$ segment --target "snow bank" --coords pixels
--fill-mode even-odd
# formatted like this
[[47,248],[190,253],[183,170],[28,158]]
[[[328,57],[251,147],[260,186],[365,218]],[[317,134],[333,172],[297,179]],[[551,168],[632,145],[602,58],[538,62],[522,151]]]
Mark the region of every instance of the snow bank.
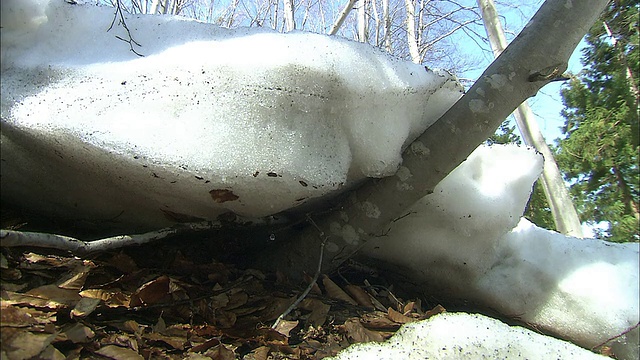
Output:
[[[247,216],[266,216],[341,189],[365,177],[382,177],[394,174],[401,161],[401,149],[428,127],[461,96],[461,87],[451,75],[399,60],[369,46],[335,37],[299,32],[284,35],[260,29],[231,30],[175,17],[151,16],[128,16],[126,22],[144,57],[137,57],[117,35],[127,40],[127,34],[119,25],[107,32],[113,18],[114,8],[74,5],[61,1],[50,1],[43,13],[37,2],[2,1],[2,179],[3,193],[23,204],[69,217],[96,219],[112,218],[150,226],[168,225],[165,217],[210,219],[228,211]],[[20,13],[21,21],[7,21],[10,13]]]
[[606,359],[606,358],[566,342],[539,334],[520,327],[511,327],[497,320],[476,314],[456,313],[443,313],[423,321],[404,325],[396,334],[384,343],[370,343],[353,345],[339,353],[336,357],[326,359],[344,360],[369,359],[385,360],[452,359],[541,359],[568,359]]
[[[592,239],[576,239],[536,227],[525,219],[521,219],[533,183],[542,169],[541,157],[533,151],[511,145],[478,148],[471,156],[437,186],[434,192],[413,206],[409,215],[394,223],[387,237],[371,239],[364,250],[368,256],[410,269],[406,275],[428,291],[474,301],[542,329],[548,330],[587,348],[596,346],[636,325],[640,320],[639,295],[639,243],[615,244]],[[638,350],[637,328],[630,336],[619,338],[619,352]]]

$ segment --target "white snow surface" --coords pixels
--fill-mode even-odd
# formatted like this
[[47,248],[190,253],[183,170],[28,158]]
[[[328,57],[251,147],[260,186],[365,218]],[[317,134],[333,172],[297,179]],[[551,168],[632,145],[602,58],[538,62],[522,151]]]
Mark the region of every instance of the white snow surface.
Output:
[[[127,24],[144,57],[138,57],[117,36],[128,38],[117,20],[111,32],[107,32],[115,9],[69,4],[63,1],[40,2],[7,0],[2,2],[2,58],[3,184],[16,199],[35,198],[34,202],[53,204],[56,212],[96,218],[119,218],[155,226],[164,225],[166,212],[208,219],[230,210],[244,216],[265,216],[296,206],[311,198],[338,191],[365,177],[391,176],[400,165],[402,149],[434,122],[461,96],[462,88],[453,76],[443,71],[434,72],[409,62],[398,60],[368,45],[329,36],[300,32],[283,34],[261,29],[226,29],[177,17],[155,16],[127,16]],[[57,155],[38,165],[32,148],[54,148]],[[67,191],[69,183],[78,183],[81,177],[92,186]],[[211,190],[223,191],[227,198],[212,199]],[[19,136],[30,136],[28,150]],[[42,192],[30,195],[34,188]]]
[[426,320],[405,325],[384,343],[370,343],[353,345],[331,358],[325,359],[338,360],[401,360],[444,359],[448,360],[489,359],[527,359],[531,360],[564,359],[568,360],[579,359],[608,359],[606,357],[596,354],[572,344],[519,327],[511,327],[495,319],[477,314],[457,313],[443,313]]
[[[435,188],[434,193],[423,198],[407,211],[407,216],[393,223],[386,237],[372,238],[363,250],[368,256],[401,267],[409,278],[426,291],[471,301],[551,332],[587,348],[595,347],[637,325],[640,320],[639,279],[640,244],[636,243],[616,244],[593,239],[577,239],[539,228],[521,216],[528,200],[534,182],[542,171],[542,157],[533,150],[509,145],[505,146],[480,147]],[[614,342],[619,352],[633,354],[622,358],[638,358],[638,328]]]

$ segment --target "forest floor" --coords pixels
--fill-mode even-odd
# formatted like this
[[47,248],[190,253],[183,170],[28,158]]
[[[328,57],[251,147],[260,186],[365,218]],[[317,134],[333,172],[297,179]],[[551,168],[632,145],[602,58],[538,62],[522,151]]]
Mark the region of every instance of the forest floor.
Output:
[[412,298],[374,269],[351,262],[331,276],[322,275],[305,299],[274,326],[275,322],[304,291],[314,274],[305,274],[308,283],[291,281],[282,273],[267,273],[217,260],[215,254],[225,251],[206,239],[165,239],[156,243],[105,252],[82,258],[57,251],[29,248],[2,248],[0,255],[0,302],[1,358],[6,359],[256,359],[318,359],[333,355],[353,343],[386,340],[403,324],[427,318],[446,310],[435,302]]

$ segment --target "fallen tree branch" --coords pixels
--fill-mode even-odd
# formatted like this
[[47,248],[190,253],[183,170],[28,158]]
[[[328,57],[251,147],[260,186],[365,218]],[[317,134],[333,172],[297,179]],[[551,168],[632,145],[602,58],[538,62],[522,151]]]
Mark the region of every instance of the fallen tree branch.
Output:
[[26,232],[11,230],[0,230],[0,247],[11,247],[26,246],[55,249],[69,252],[75,255],[83,256],[92,253],[120,248],[133,245],[140,245],[172,236],[188,232],[213,230],[221,228],[221,223],[207,222],[192,223],[182,224],[175,226],[141,234],[129,235],[121,235],[90,241],[85,241],[67,236],[54,234],[35,232]]
[[[318,226],[328,232],[330,237],[327,241],[323,270],[329,273],[360,249],[369,238],[376,235],[394,219],[400,216],[410,206],[423,197],[431,193],[437,184],[469,156],[474,149],[495,132],[504,119],[525,100],[534,95],[553,79],[540,78],[534,75],[548,72],[562,74],[566,69],[568,60],[577,45],[603,10],[608,0],[585,0],[577,2],[546,1],[521,33],[485,71],[467,93],[432,126],[407,148],[403,154],[403,163],[396,175],[368,182],[350,195],[337,210],[318,220]],[[264,253],[255,261],[264,268],[271,269],[285,263],[287,268],[281,269],[294,277],[313,266],[311,249],[317,249],[320,243],[313,228],[300,233],[292,234],[292,240],[269,253]]]

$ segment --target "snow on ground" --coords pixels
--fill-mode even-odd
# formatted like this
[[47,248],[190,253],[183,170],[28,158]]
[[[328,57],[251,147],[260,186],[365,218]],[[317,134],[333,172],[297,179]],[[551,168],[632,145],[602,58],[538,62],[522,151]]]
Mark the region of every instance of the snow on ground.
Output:
[[[115,35],[127,38],[121,28],[106,32],[113,17],[114,8],[72,5],[62,1],[51,1],[42,14],[36,11],[32,18],[3,25],[2,62],[3,187],[10,189],[13,200],[31,201],[31,207],[48,199],[49,209],[65,215],[99,219],[116,217],[152,226],[167,225],[166,214],[209,219],[229,210],[245,216],[266,216],[338,190],[363,178],[393,175],[401,160],[401,149],[421,133],[461,96],[461,86],[451,75],[395,59],[370,46],[335,37],[299,32],[285,35],[261,29],[230,30],[183,19],[159,16],[129,16],[126,22],[145,57],[136,56]],[[2,15],[27,12],[20,1],[2,2]],[[92,185],[70,189],[68,184],[81,182]],[[33,149],[42,149],[36,158]],[[28,132],[30,139],[19,138]]]
[[431,359],[435,360],[501,359],[519,359],[540,360],[555,359],[559,360],[590,359],[607,359],[607,357],[601,356],[572,344],[519,327],[511,327],[497,320],[476,314],[456,313],[443,313],[426,320],[405,325],[392,337],[384,343],[372,343],[352,345],[331,359],[338,360],[367,360],[371,359],[382,360],[416,360]]
[[[426,290],[473,301],[540,328],[557,334],[587,348],[594,347],[638,324],[640,317],[639,243],[615,244],[593,239],[577,239],[542,229],[521,218],[534,182],[542,171],[542,157],[532,150],[509,145],[479,148],[435,188],[433,194],[425,197],[408,210],[409,215],[395,222],[386,237],[371,239],[363,250],[368,256],[410,269],[406,275]],[[631,334],[621,338],[616,346],[619,352],[630,351],[638,357],[638,329]]]
[[[296,32],[285,35],[254,29],[227,30],[189,20],[159,16],[129,16],[127,22],[145,57],[137,57],[116,35],[127,38],[121,27],[106,33],[114,13],[112,8],[72,5],[62,1],[6,1],[2,2],[1,176],[3,200],[19,201],[23,206],[86,220],[106,219],[146,228],[168,225],[170,219],[214,218],[225,211],[254,216],[271,214],[344,188],[359,179],[390,175],[399,167],[401,149],[441,115],[461,95],[458,83],[444,72],[429,72],[420,66],[396,60],[368,46],[333,37]],[[610,244],[594,240],[577,240],[537,228],[519,217],[541,168],[541,158],[533,152],[512,147],[480,148],[439,186],[433,194],[415,204],[410,215],[396,223],[384,241],[371,242],[368,255],[412,270],[409,275],[426,287],[444,289],[452,295],[472,299],[589,347],[638,324],[638,244]],[[637,351],[637,337],[620,347]]]

